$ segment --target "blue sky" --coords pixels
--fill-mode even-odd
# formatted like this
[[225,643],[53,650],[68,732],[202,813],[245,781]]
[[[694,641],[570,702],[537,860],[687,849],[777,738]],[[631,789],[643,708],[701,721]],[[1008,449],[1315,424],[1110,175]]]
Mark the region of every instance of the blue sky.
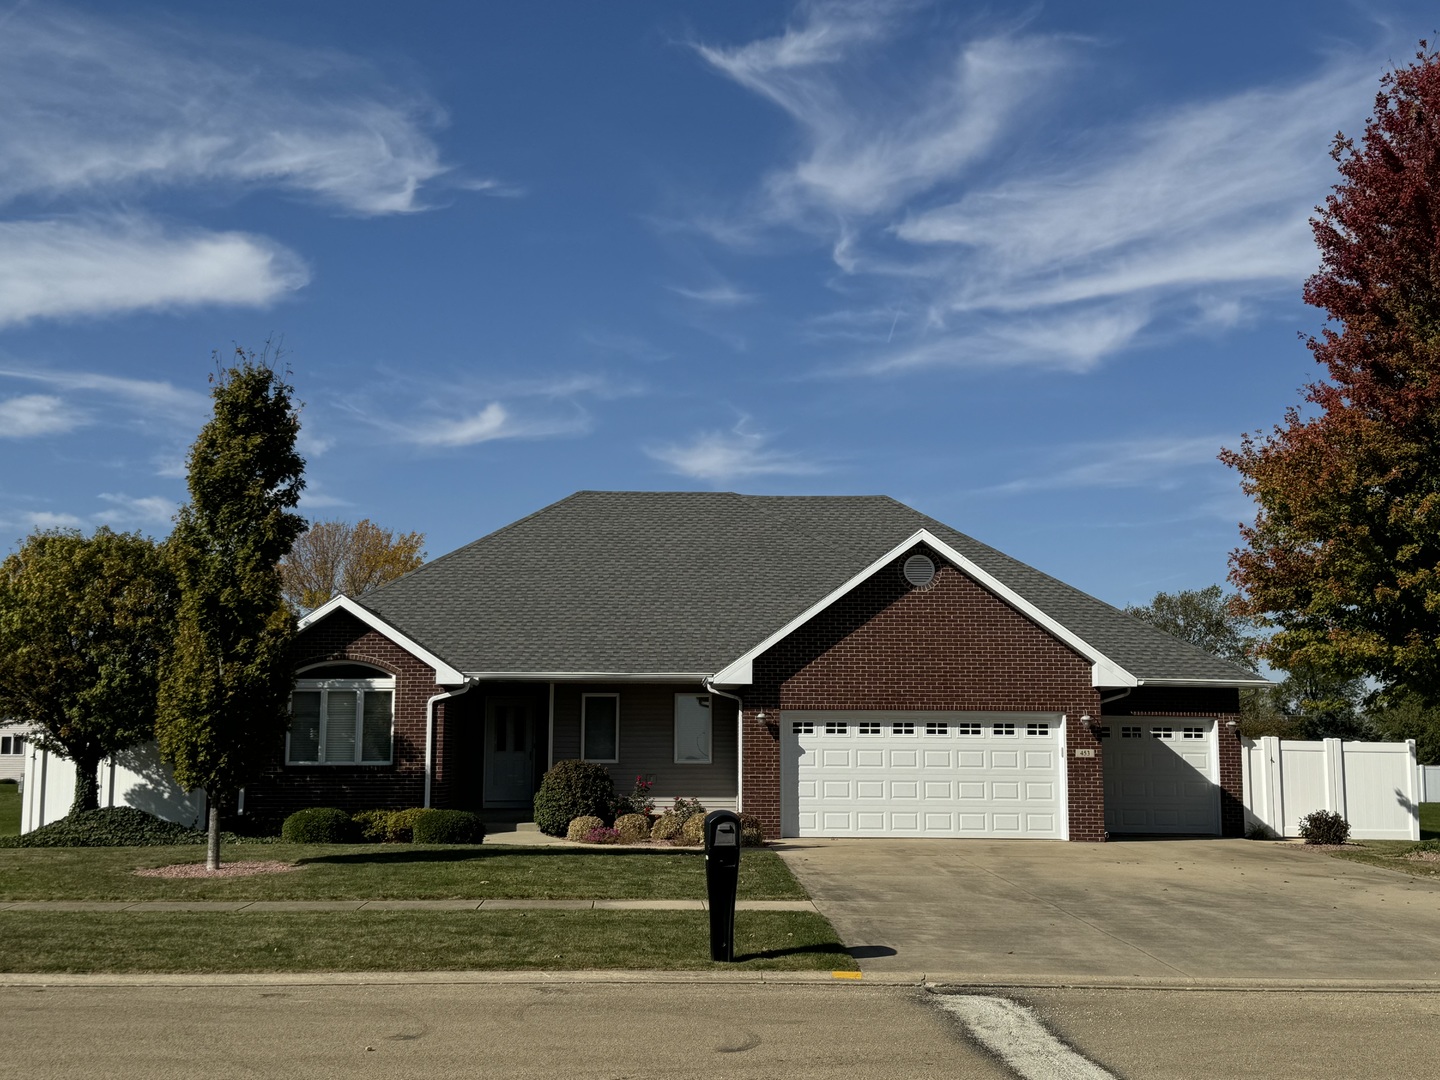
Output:
[[1332,135],[1359,131],[1385,68],[1406,61],[1437,20],[1421,3],[758,3],[445,3],[51,4],[0,3],[0,531],[9,546],[37,526],[106,524],[163,536],[184,493],[183,454],[207,415],[211,353],[282,339],[303,407],[308,514],[424,531],[434,557],[580,488],[889,494],[1117,605],[1222,580],[1247,502],[1215,453],[1278,419],[1316,369],[1299,338],[1321,322],[1298,298],[1316,259],[1306,219],[1333,182]]

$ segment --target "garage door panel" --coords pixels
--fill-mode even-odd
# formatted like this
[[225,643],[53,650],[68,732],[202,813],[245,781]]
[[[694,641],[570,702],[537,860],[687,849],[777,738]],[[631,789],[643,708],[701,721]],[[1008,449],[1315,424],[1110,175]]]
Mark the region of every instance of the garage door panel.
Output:
[[992,782],[990,789],[990,799],[995,800],[1018,800],[1020,796],[1021,785],[1017,782]]
[[856,761],[857,767],[882,769],[885,764],[885,755],[883,749],[856,749]]
[[821,797],[826,800],[843,799],[849,799],[854,797],[852,783],[846,780],[831,780],[827,779],[821,783]]
[[986,784],[982,782],[959,782],[957,786],[957,797],[962,800],[984,800],[987,796]]
[[994,768],[1014,769],[1020,767],[1020,755],[1018,751],[1006,750],[1002,751],[998,750],[991,753],[990,766]]
[[1054,768],[1055,756],[1051,751],[1026,751],[1024,757],[1024,764],[1027,769],[1037,769],[1050,770]]
[[861,800],[883,800],[885,793],[883,780],[856,781],[856,797]]
[[822,768],[829,769],[851,767],[852,753],[849,749],[834,749],[828,748],[823,750],[820,756],[820,764]]
[[947,750],[932,750],[928,749],[923,752],[923,764],[926,769],[949,769],[953,767],[953,754]]
[[954,784],[948,781],[927,780],[924,781],[923,790],[925,799],[949,802],[955,798]]
[[915,769],[919,763],[919,756],[916,750],[907,748],[902,750],[891,750],[889,756],[889,767],[893,769]]

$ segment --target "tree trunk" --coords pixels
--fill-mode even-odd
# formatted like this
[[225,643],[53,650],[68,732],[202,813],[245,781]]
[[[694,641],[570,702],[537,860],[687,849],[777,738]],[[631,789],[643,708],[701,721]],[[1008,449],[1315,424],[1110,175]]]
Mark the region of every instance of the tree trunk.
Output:
[[207,849],[206,866],[208,870],[218,870],[220,866],[220,804],[218,799],[209,799]]
[[99,809],[99,788],[98,773],[100,762],[98,757],[83,759],[76,757],[74,761],[76,775],[73,800],[70,810],[71,815],[84,811]]

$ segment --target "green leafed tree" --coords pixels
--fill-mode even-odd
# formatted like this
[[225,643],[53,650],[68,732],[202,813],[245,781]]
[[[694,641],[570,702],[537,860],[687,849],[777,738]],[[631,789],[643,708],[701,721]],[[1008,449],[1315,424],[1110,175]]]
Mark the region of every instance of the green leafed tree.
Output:
[[353,525],[339,521],[314,522],[299,538],[279,567],[286,598],[298,612],[308,611],[325,603],[339,591],[355,598],[424,564],[424,533],[398,534],[364,519]]
[[169,547],[180,595],[174,647],[162,675],[156,731],[161,754],[187,789],[204,788],[209,803],[207,867],[219,867],[219,814],[270,760],[289,723],[288,702],[293,682],[289,653],[296,621],[283,597],[278,566],[304,528],[304,520],[294,512],[303,486],[303,460],[294,448],[300,424],[291,387],[268,354],[237,352],[232,364],[213,379],[213,418],[203,427],[188,456],[189,503],[180,510]]
[[77,773],[72,813],[98,807],[97,769],[104,758],[154,737],[157,687],[162,658],[169,645],[175,618],[174,580],[162,550],[150,538],[100,528],[88,539],[76,530],[48,530],[34,533],[0,565],[0,716],[32,725],[38,744],[73,761]]
[[1386,75],[1360,141],[1338,136],[1332,148],[1340,179],[1311,222],[1322,265],[1305,286],[1305,302],[1324,310],[1329,322],[1307,345],[1326,374],[1305,388],[1305,406],[1290,409],[1270,434],[1251,436],[1221,458],[1237,471],[1258,512],[1231,558],[1232,576],[1249,612],[1277,628],[1264,647],[1266,658],[1281,669],[1313,671],[1339,681],[1367,675],[1392,699],[1414,694],[1428,705],[1440,705],[1440,56],[1423,43],[1415,61]]
[[1258,670],[1256,651],[1261,641],[1252,619],[1235,608],[1235,596],[1226,594],[1218,584],[1197,590],[1183,590],[1177,593],[1159,592],[1148,605],[1125,607],[1126,612],[1208,652],[1254,672]]

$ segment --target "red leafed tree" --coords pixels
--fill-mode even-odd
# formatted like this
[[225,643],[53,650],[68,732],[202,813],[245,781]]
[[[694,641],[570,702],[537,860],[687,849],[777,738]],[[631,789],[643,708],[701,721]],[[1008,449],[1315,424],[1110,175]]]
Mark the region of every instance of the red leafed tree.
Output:
[[1265,651],[1272,663],[1337,675],[1370,675],[1396,696],[1407,691],[1440,703],[1440,55],[1422,41],[1414,63],[1386,75],[1360,142],[1338,135],[1332,150],[1341,178],[1312,221],[1322,267],[1305,285],[1305,302],[1327,311],[1327,325],[1307,345],[1328,376],[1304,388],[1309,408],[1291,408],[1269,436],[1248,438],[1221,457],[1242,476],[1242,487],[1259,504],[1256,520],[1241,530],[1243,545],[1231,554],[1231,580],[1240,588],[1244,611],[1277,628]]

